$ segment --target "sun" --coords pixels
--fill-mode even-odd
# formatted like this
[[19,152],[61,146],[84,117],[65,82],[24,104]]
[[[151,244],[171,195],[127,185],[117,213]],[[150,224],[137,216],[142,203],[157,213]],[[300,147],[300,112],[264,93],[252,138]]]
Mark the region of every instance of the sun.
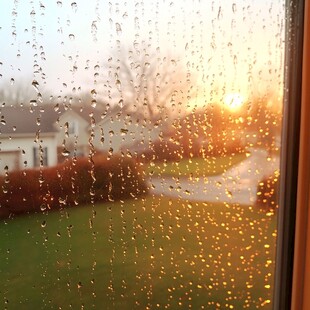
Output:
[[226,94],[224,98],[224,102],[230,110],[235,110],[239,108],[243,105],[244,101],[244,97],[241,94],[237,93],[228,93],[230,94]]

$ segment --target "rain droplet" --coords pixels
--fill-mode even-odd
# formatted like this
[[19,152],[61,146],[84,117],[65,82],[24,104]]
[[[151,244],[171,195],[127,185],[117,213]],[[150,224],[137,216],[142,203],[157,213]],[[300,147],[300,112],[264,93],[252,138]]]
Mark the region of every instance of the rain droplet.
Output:
[[233,13],[235,13],[237,8],[236,7],[236,3],[233,3],[232,5],[232,9]]
[[70,155],[70,151],[69,151],[66,149],[65,148],[62,152],[62,155],[68,157]]
[[128,133],[128,129],[121,128],[123,129],[120,130],[121,134],[122,136],[123,134],[123,136],[127,134]]
[[98,30],[97,29],[97,24],[96,26],[97,21],[93,21],[91,26],[91,30],[94,31]]
[[43,221],[41,224],[42,229],[43,228],[46,227],[46,221]]
[[13,85],[14,85],[15,82],[14,78],[11,78],[10,80],[10,84]]
[[35,107],[39,104],[37,104],[37,100],[33,100],[35,99],[31,100],[30,101],[30,105]]
[[72,42],[75,38],[74,34],[69,34],[69,38]]
[[95,98],[97,94],[96,90],[94,89],[92,89],[91,92],[92,97]]
[[75,13],[77,10],[77,3],[76,2],[72,2],[71,5],[71,7]]
[[33,80],[32,83],[32,85],[37,92],[40,91],[38,89],[39,83],[35,80]]
[[119,36],[122,32],[122,29],[120,24],[118,23],[115,24],[116,30],[116,32]]
[[121,91],[121,84],[120,80],[116,80],[115,84],[116,84],[118,90]]
[[57,112],[58,111],[60,107],[58,103],[54,106],[54,110]]
[[40,207],[41,212],[42,211],[45,211],[47,208],[47,206],[44,202]]

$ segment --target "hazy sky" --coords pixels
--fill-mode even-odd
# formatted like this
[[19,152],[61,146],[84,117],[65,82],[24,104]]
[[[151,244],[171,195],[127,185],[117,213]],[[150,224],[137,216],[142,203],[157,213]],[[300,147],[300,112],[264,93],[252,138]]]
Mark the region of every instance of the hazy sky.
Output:
[[[262,0],[238,1],[190,1],[186,0],[180,1],[93,1],[89,0],[65,1],[12,1],[0,0],[0,75],[0,87],[11,87],[13,92],[16,84],[25,83],[31,87],[31,82],[35,79],[39,84],[39,88],[53,95],[70,93],[74,87],[87,91],[94,88],[100,89],[100,81],[114,78],[107,75],[106,65],[110,58],[114,59],[119,57],[118,51],[120,47],[142,53],[144,48],[160,57],[169,57],[175,61],[176,70],[188,72],[192,75],[192,82],[200,94],[193,100],[199,103],[209,101],[212,96],[235,92],[247,97],[257,93],[262,94],[267,91],[278,93],[281,91],[284,47],[284,1]],[[13,86],[7,84],[12,78],[16,82]],[[116,85],[112,80],[111,85]]]

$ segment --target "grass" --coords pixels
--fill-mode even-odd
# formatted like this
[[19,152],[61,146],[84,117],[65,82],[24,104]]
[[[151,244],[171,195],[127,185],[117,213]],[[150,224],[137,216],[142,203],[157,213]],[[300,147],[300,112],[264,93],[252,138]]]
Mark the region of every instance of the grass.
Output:
[[209,156],[205,158],[201,158],[183,159],[178,162],[158,163],[152,163],[147,166],[145,170],[147,174],[158,175],[173,176],[184,177],[188,176],[199,177],[219,175],[223,173],[233,166],[239,163],[245,159],[251,154],[247,153],[235,154],[237,155],[227,156],[213,157]]
[[146,197],[139,200],[133,200],[111,204],[102,204],[95,207],[78,207],[48,214],[35,214],[2,221],[0,225],[0,274],[1,278],[0,287],[2,308],[15,309],[128,309],[229,309],[256,308],[271,309],[270,299],[272,295],[276,220],[275,216],[247,206],[189,202],[189,201],[155,197]]

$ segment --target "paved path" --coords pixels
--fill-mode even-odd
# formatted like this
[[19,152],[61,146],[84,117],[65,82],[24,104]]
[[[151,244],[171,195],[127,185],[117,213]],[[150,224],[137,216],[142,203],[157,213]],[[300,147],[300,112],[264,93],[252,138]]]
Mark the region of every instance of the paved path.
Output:
[[279,169],[279,157],[268,158],[266,151],[259,149],[250,149],[251,156],[239,164],[231,168],[221,175],[217,176],[195,178],[191,179],[184,177],[180,178],[167,176],[150,178],[151,188],[151,193],[157,195],[161,195],[192,200],[214,202],[218,201],[231,203],[252,204],[256,201],[256,188],[259,181],[265,176],[272,174],[274,170]]

